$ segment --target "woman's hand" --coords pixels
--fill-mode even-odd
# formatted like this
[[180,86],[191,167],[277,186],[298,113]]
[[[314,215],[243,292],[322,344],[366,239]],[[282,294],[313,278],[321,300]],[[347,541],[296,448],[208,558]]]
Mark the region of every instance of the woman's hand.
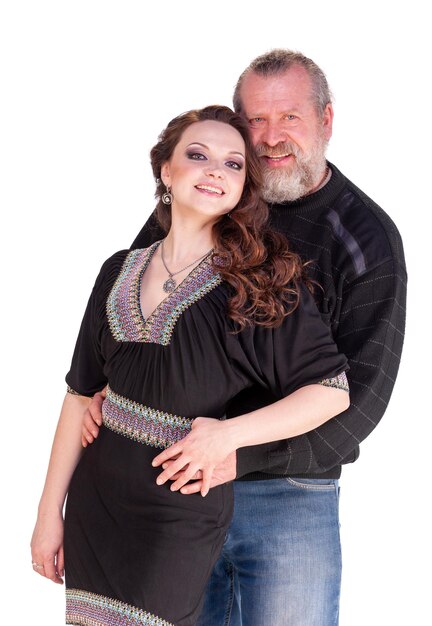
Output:
[[40,514],[36,523],[31,542],[32,563],[34,571],[58,584],[63,584],[62,576],[64,575],[63,527],[63,520],[61,514],[58,512],[51,514]]
[[197,417],[192,424],[192,430],[185,438],[171,446],[155,457],[152,463],[154,467],[160,466],[169,459],[176,459],[157,477],[157,483],[162,484],[181,471],[181,475],[172,483],[171,490],[176,491],[180,489],[200,472],[202,479],[200,491],[202,496],[206,496],[210,488],[213,474],[215,467],[219,465],[235,450],[235,446],[227,435],[226,422],[211,418]]
[[[210,485],[210,489],[228,482],[235,480],[237,473],[237,451],[234,451],[227,456],[225,460],[214,469]],[[188,483],[180,489],[181,493],[187,495],[201,492],[202,482],[202,472],[200,469],[196,474],[192,476]],[[183,470],[173,475],[170,479],[173,482],[183,475]],[[171,459],[162,464],[163,469],[167,469],[175,461]]]

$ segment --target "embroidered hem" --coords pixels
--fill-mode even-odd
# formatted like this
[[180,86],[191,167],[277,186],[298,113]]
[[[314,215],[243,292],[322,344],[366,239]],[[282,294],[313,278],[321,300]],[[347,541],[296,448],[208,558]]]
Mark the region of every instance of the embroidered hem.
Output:
[[118,600],[78,589],[66,589],[66,624],[85,626],[173,626],[175,625],[153,614]]

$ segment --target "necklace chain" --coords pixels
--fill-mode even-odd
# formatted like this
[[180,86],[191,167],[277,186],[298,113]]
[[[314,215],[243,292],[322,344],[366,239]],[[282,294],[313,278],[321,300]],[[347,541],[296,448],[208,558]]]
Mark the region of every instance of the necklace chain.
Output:
[[164,282],[163,286],[163,290],[168,293],[172,292],[176,288],[177,284],[173,277],[182,272],[206,257],[213,251],[213,248],[186,266],[179,270],[175,272],[171,272],[168,268],[165,261],[164,256],[164,241],[162,241],[161,248],[161,257],[163,265],[169,276],[169,278]]

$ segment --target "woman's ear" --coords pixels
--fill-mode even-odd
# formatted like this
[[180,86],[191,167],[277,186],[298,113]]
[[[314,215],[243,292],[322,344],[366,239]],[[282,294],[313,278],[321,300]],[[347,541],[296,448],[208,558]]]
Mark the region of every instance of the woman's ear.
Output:
[[161,179],[164,184],[167,188],[171,186],[170,181],[171,183],[170,174],[170,169],[169,162],[167,161],[162,164],[161,169]]

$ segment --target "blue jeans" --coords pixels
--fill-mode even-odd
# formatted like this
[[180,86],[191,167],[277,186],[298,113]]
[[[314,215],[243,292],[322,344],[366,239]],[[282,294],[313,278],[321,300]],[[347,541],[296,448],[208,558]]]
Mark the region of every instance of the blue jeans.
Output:
[[341,557],[338,512],[338,481],[330,479],[283,479],[234,483],[234,516],[221,554],[208,585],[204,607],[197,626],[337,626],[338,622],[341,571]]

